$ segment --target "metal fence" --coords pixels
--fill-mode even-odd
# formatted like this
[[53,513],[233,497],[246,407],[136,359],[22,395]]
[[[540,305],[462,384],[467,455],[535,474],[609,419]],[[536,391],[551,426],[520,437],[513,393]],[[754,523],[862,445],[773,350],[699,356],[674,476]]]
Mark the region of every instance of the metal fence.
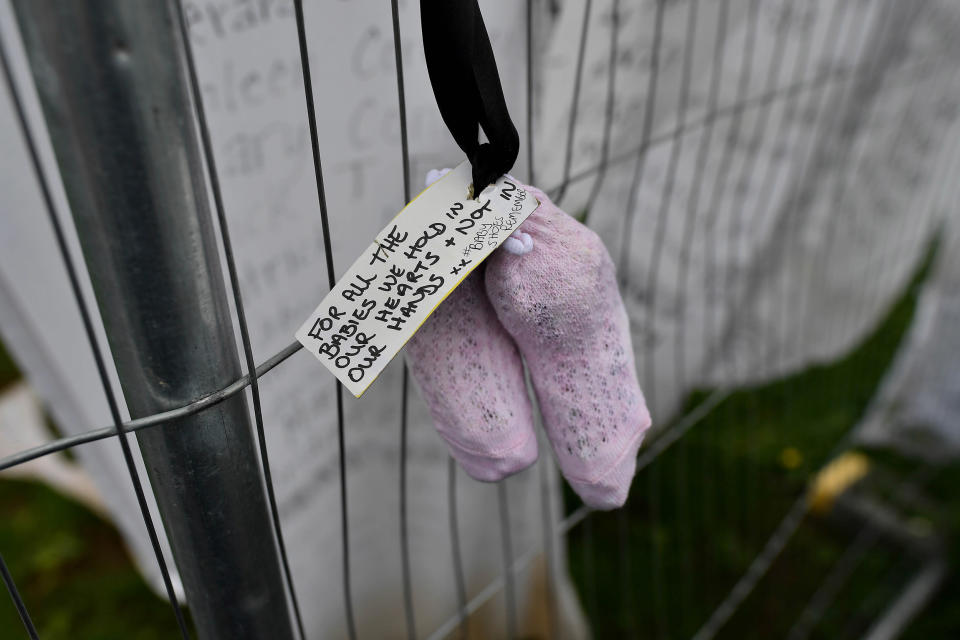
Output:
[[[0,42],[5,76],[113,418],[113,424],[55,440],[0,460],[0,470],[91,442],[115,438],[123,453],[181,636],[191,637],[190,625],[178,603],[131,452],[130,434],[136,435],[176,558],[196,632],[202,638],[307,638],[286,550],[271,475],[258,380],[302,349],[296,342],[257,364],[252,349],[216,164],[186,23],[179,3],[105,0],[94,11],[82,3],[13,0],[124,395],[134,419],[123,421],[78,274],[77,261],[64,237],[65,212],[57,210],[5,48]],[[584,1],[561,182],[546,190],[561,206],[572,185],[590,184],[590,208],[613,170],[628,170],[632,176],[622,219],[622,242],[610,251],[618,259],[625,289],[641,287],[646,293],[637,323],[648,327],[663,300],[677,299],[677,317],[686,317],[693,242],[700,207],[717,202],[712,215],[753,218],[771,204],[774,177],[754,152],[738,168],[731,159],[709,175],[706,155],[713,144],[728,157],[744,135],[757,147],[772,137],[796,141],[797,128],[771,129],[768,115],[775,105],[803,112],[818,132],[838,125],[835,116],[851,117],[850,103],[877,83],[889,58],[883,37],[867,38],[843,13],[855,3],[879,6],[881,33],[907,13],[925,10],[892,0],[848,0],[836,3],[823,50],[853,39],[863,42],[857,59],[809,76],[806,66],[813,43],[803,42],[790,70],[783,66],[783,47],[774,52],[765,78],[751,77],[758,14],[766,0],[691,0],[684,5],[688,29],[681,49],[670,52],[683,58],[674,126],[654,131],[654,110],[665,79],[660,76],[664,18],[671,2],[652,2],[650,77],[646,90],[641,144],[627,152],[613,153],[614,94],[622,82],[614,62],[629,45],[616,38],[618,14],[630,3]],[[544,500],[542,547],[514,550],[504,485],[498,486],[504,568],[500,577],[476,593],[468,593],[459,561],[456,472],[452,459],[449,468],[450,531],[459,608],[439,628],[424,630],[415,621],[407,529],[407,373],[403,372],[400,409],[399,548],[403,563],[406,636],[440,638],[466,632],[466,618],[500,593],[506,594],[506,637],[517,636],[515,576],[543,553],[550,564],[557,540],[580,526],[583,536],[594,536],[593,515],[585,505],[557,515]],[[592,167],[574,170],[574,145],[590,20],[613,21],[600,161]],[[745,572],[696,632],[696,638],[712,638],[741,606],[799,526],[808,510],[806,493],[796,501]],[[647,498],[658,510],[663,481],[656,462],[737,390],[721,385],[683,413],[641,450],[637,474],[648,475]],[[637,197],[653,150],[669,150],[645,283],[630,282]],[[317,126],[323,107],[316,104],[309,61],[307,34],[302,0],[293,1],[329,286],[336,277]],[[675,291],[663,291],[658,283],[679,159],[685,144],[696,152]],[[790,197],[777,234],[796,238],[807,176],[828,159],[838,170],[834,198],[841,201],[859,167],[849,148],[820,149],[800,143],[799,187]],[[699,9],[715,11],[716,48],[702,114],[690,119],[691,62]],[[336,385],[344,611],[349,637],[356,637],[351,586],[351,547],[342,390]],[[742,71],[733,101],[721,102],[723,44],[730,5],[740,3],[748,15]],[[843,578],[878,535],[873,525],[866,527],[805,612],[795,636],[807,634]],[[727,307],[741,304],[751,278],[782,257],[771,250],[748,271],[707,274]],[[409,201],[411,181],[397,0],[391,2],[405,194]],[[527,0],[527,131],[535,130],[535,20],[544,7]],[[686,322],[682,322],[672,345],[679,387],[688,386]],[[30,638],[39,637],[28,608],[0,556],[4,579]],[[765,172],[769,186],[749,203],[735,182]],[[646,394],[657,397],[652,340],[641,370]],[[816,260],[783,287],[816,288]],[[771,361],[785,356],[779,336],[757,336]],[[236,309],[243,359],[235,353],[228,297]],[[526,138],[529,182],[536,184],[533,135]],[[621,558],[633,553],[623,535],[608,542]],[[556,588],[548,588],[546,598],[556,636]],[[671,637],[664,620],[632,622]],[[818,8],[815,2],[793,5],[809,21]],[[597,579],[591,555],[585,554],[583,575]],[[754,112],[753,131],[741,131],[741,115]],[[553,478],[545,465],[539,479],[547,493]],[[828,103],[826,90],[840,86],[839,102]],[[745,431],[765,417],[742,415]],[[223,281],[217,255],[222,248],[228,279]],[[724,138],[713,133],[721,120],[730,128]],[[655,577],[650,598],[665,598]],[[244,398],[248,386],[253,410],[252,425]],[[242,549],[230,530],[245,530]],[[850,444],[846,437],[833,448],[837,454]],[[207,184],[213,195],[214,212],[208,211]],[[557,567],[546,567],[552,583],[557,580]],[[869,311],[850,307],[853,320]],[[647,579],[624,572],[623,581]],[[829,261],[829,245],[817,253]],[[719,344],[739,339],[730,333]]]

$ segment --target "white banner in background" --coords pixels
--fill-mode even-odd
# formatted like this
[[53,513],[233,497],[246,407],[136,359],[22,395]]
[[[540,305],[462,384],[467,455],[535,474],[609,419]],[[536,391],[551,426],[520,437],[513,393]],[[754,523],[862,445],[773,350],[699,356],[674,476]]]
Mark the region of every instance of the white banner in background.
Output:
[[[569,174],[587,176],[570,184],[560,205],[572,214],[583,214],[623,266],[637,362],[656,424],[666,424],[689,390],[697,386],[765,380],[841,354],[866,335],[901,290],[942,216],[929,195],[944,178],[934,171],[958,130],[960,40],[953,31],[960,5],[944,0],[916,3],[882,0],[814,3],[760,2],[753,35],[747,3],[730,3],[721,57],[716,54],[719,3],[701,3],[694,34],[688,33],[690,2],[666,2],[650,149],[644,158],[634,211],[627,212],[651,75],[655,2],[621,3],[609,165],[595,199],[606,109],[612,0],[592,2]],[[295,29],[290,2],[240,3],[184,1],[191,27],[257,362],[281,350],[328,288]],[[338,278],[404,204],[390,4],[313,2],[306,7],[334,261]],[[109,415],[8,100],[0,102],[0,176],[0,332],[65,433],[109,425]],[[333,380],[304,352],[262,378],[264,416],[284,530],[308,631],[324,637],[343,636],[337,437]],[[400,363],[394,362],[362,399],[345,403],[353,593],[361,637],[394,635],[403,614],[398,515]],[[418,630],[432,630],[456,610],[447,505],[447,454],[422,402],[410,392],[408,486],[411,562]],[[541,15],[535,70],[537,186],[549,190],[563,181],[584,0],[566,0],[555,23]],[[462,159],[437,111],[423,60],[417,2],[400,3],[412,179]],[[502,565],[496,488],[457,476],[462,559],[471,596],[500,575]],[[107,440],[76,449],[147,575],[157,584],[154,563],[117,444]],[[525,140],[525,4],[482,2],[511,113]],[[518,556],[541,542],[539,469],[530,469],[507,481],[514,551]],[[679,122],[685,42],[694,38],[686,116]],[[520,615],[536,605],[529,571],[518,575]],[[712,72],[720,59],[719,118],[706,118]],[[864,50],[883,53],[871,78],[856,75]],[[11,45],[19,42],[7,4],[1,3],[0,28]],[[502,600],[482,609],[493,630],[503,621]],[[21,51],[13,46],[21,87],[31,86]],[[571,626],[581,624],[574,604],[560,608]],[[42,121],[31,91],[28,106],[37,131]],[[48,176],[58,175],[48,147],[42,148]],[[513,172],[521,177],[529,165],[522,153]],[[649,313],[650,287],[657,289],[657,306]],[[890,28],[881,25],[884,6],[891,9]],[[62,190],[55,179],[55,197],[66,212]]]

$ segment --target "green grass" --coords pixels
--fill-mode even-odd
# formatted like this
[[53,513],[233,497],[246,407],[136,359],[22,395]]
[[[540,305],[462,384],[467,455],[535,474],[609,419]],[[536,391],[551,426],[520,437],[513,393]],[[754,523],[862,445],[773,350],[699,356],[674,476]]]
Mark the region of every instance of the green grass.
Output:
[[[6,561],[42,639],[150,640],[177,637],[178,632],[170,605],[153,594],[130,559],[124,543],[115,528],[83,506],[44,485],[35,482],[4,479],[0,481],[0,553]],[[27,637],[13,603],[3,588],[0,597],[0,639]],[[0,343],[0,392],[21,377],[18,369]],[[50,424],[52,435],[57,435],[56,429]]]
[[[132,563],[116,530],[86,508],[43,485],[32,482],[4,480],[0,484],[0,548],[42,639],[113,639],[148,640],[176,637],[177,632],[171,608],[149,590]],[[22,627],[10,598],[0,598],[0,638],[17,638]]]
[[[597,638],[685,638],[693,635],[735,584],[815,473],[829,458],[838,443],[863,414],[912,319],[918,293],[936,253],[932,248],[907,289],[872,334],[841,361],[808,369],[788,378],[735,392],[635,479],[630,501],[622,513],[597,513],[570,534],[568,552],[570,569]],[[767,576],[720,633],[722,638],[783,637],[854,534],[808,516]],[[894,574],[903,553],[878,546],[867,554],[845,590],[817,628],[814,637],[847,637],[852,626],[862,633],[907,576]],[[952,577],[934,603],[913,626],[908,637],[925,638],[953,637],[960,629],[960,615],[947,596],[958,596],[957,580]],[[935,518],[938,530],[960,531],[960,507],[944,478],[960,479],[960,467],[949,467],[928,490],[947,508],[925,517]],[[686,403],[688,410],[706,399],[709,391],[693,393]],[[568,512],[580,504],[568,490],[566,497]],[[886,454],[901,470],[911,464]],[[627,541],[625,555],[615,552],[621,539]],[[888,585],[891,592],[877,594],[877,584]]]
[[5,350],[3,344],[0,342],[0,392],[5,387],[19,378],[20,374],[17,368],[10,357]]

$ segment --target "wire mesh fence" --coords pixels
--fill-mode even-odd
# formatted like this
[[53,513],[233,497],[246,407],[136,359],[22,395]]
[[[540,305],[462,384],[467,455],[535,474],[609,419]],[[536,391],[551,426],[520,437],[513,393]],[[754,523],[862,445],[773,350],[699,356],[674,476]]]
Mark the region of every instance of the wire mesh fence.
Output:
[[[502,628],[485,630],[496,637],[529,635],[523,586],[537,563],[543,563],[544,637],[578,636],[560,610],[570,607],[562,586],[569,565],[586,618],[597,637],[653,633],[660,637],[714,638],[735,618],[810,514],[807,475],[852,446],[851,421],[810,428],[808,462],[780,488],[765,486],[769,461],[788,456],[792,440],[801,440],[811,405],[847,407],[862,413],[888,360],[856,355],[864,342],[891,353],[908,312],[896,317],[895,295],[935,250],[925,249],[951,211],[949,177],[958,167],[955,128],[922,143],[942,161],[928,178],[907,175],[916,192],[938,192],[915,200],[867,199],[882,174],[871,146],[876,130],[892,135],[883,150],[915,146],[913,116],[949,128],[957,110],[953,49],[946,44],[959,14],[947,3],[902,3],[880,0],[792,3],[773,0],[569,1],[560,6],[528,0],[522,10],[525,60],[506,63],[524,72],[522,97],[526,158],[514,169],[599,233],[614,257],[630,315],[641,382],[655,415],[669,417],[641,449],[631,502],[619,513],[596,513],[565,492],[549,458],[537,466],[539,533],[519,532],[506,482],[495,489],[499,570],[481,586],[465,578],[458,469],[446,462],[445,515],[451,555],[432,559],[445,566],[455,606],[436,624],[418,617],[417,565],[411,550],[409,442],[414,398],[405,368],[374,393],[395,396],[385,429],[397,429],[397,468],[395,530],[402,580],[391,607],[402,612],[393,635],[435,638],[472,635],[469,619],[491,602],[503,602]],[[249,609],[249,637],[315,637],[294,577],[303,559],[288,551],[274,478],[260,381],[302,350],[295,342],[265,358],[254,353],[216,137],[209,123],[191,13],[176,2],[122,9],[114,2],[100,18],[81,15],[89,10],[14,0],[29,59],[55,49],[39,25],[78,20],[99,38],[151,18],[161,23],[155,45],[177,49],[168,62],[197,131],[195,166],[203,166],[214,209],[204,249],[222,256],[224,270],[210,273],[232,306],[237,335],[219,336],[223,344],[239,344],[242,358],[222,367],[233,374],[181,403],[124,420],[91,300],[81,282],[86,270],[64,235],[68,213],[57,204],[39,149],[41,136],[26,113],[24,88],[9,62],[10,41],[0,42],[5,80],[110,411],[111,425],[78,431],[0,458],[0,471],[99,440],[118,440],[180,636],[221,637],[236,612],[221,599],[199,606],[187,587],[192,623],[184,613],[128,436],[168,432],[249,395],[253,419],[236,421],[256,437],[242,450],[262,492],[267,554],[253,558],[283,603]],[[328,212],[324,149],[320,128],[330,99],[310,61],[328,55],[311,22],[325,20],[326,7],[293,1],[289,17],[295,32],[327,284],[336,284],[338,236]],[[366,552],[351,519],[350,412],[338,383],[332,390],[336,446],[328,465],[337,478],[340,547],[321,550],[339,564],[344,635],[358,638],[376,612],[355,596],[353,559]],[[886,544],[879,525],[867,523],[783,630],[790,638],[808,637],[873,545]],[[415,181],[405,83],[403,2],[376,7],[389,21],[396,90],[396,123],[403,202],[409,201]],[[29,607],[1,556],[2,576],[29,637],[39,637]],[[877,584],[901,584],[933,555],[917,554],[897,563]],[[803,369],[825,363],[843,368],[825,383],[812,384]],[[933,472],[923,464],[892,495],[901,495]],[[912,156],[888,160],[897,173],[910,174]],[[179,574],[190,573],[189,560],[177,549]],[[874,612],[894,596],[885,594],[866,609]],[[876,228],[894,240],[878,246]],[[220,333],[235,326],[229,319],[214,326]],[[735,446],[740,457],[717,455]],[[542,88],[560,73],[566,81]],[[764,500],[777,508],[758,514]]]

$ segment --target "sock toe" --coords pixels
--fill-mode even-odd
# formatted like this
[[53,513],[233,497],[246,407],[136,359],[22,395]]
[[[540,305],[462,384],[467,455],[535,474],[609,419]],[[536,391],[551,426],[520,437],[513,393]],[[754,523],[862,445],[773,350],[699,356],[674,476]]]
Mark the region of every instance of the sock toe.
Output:
[[499,322],[483,291],[482,274],[475,272],[461,283],[436,310],[406,345],[406,354],[411,373],[430,412],[438,432],[446,442],[451,454],[472,478],[487,481],[498,480],[529,467],[537,458],[535,430],[520,356],[512,339]]
[[596,234],[554,206],[541,191],[532,190],[542,205],[519,227],[532,238],[533,249],[523,256],[497,251],[488,261],[486,280],[487,293],[501,323],[514,338],[528,366],[544,420],[544,425],[563,475],[589,506],[607,510],[624,504],[636,466],[636,452],[651,421],[637,380],[627,314],[618,290],[612,260]]
[[626,502],[636,469],[637,454],[644,438],[646,426],[637,432],[637,437],[625,449],[622,456],[600,477],[591,481],[568,478],[568,482],[586,505],[596,510],[609,510],[622,507]]
[[496,482],[526,469],[536,462],[538,455],[537,441],[535,435],[531,432],[523,441],[504,451],[498,451],[476,452],[460,446],[447,439],[448,447],[452,456],[470,477],[481,482]]

